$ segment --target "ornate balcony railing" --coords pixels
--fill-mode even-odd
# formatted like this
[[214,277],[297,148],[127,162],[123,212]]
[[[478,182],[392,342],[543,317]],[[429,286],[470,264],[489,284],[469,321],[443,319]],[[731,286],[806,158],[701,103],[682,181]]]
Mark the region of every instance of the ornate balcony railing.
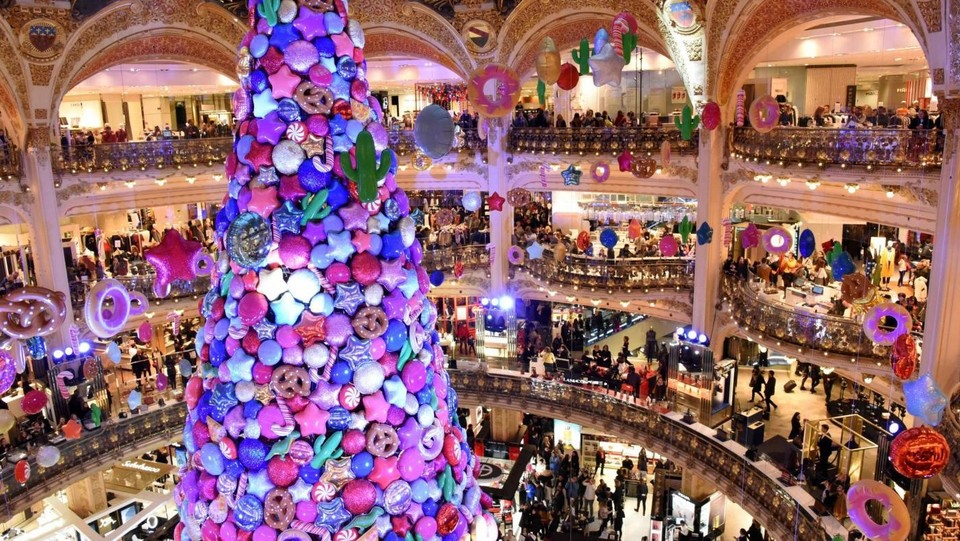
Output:
[[779,127],[770,132],[762,134],[751,128],[737,128],[734,132],[733,146],[735,154],[750,160],[789,165],[798,163],[819,165],[836,164],[843,166],[890,167],[902,168],[907,167],[937,166],[941,164],[944,138],[940,130],[866,129],[808,128]]
[[489,253],[484,245],[464,245],[462,246],[455,246],[431,250],[426,250],[422,262],[422,266],[429,271],[440,270],[452,270],[458,262],[462,263],[465,268],[489,266]]
[[3,467],[0,498],[5,520],[53,492],[63,489],[97,470],[154,445],[160,445],[178,439],[182,433],[186,417],[186,404],[178,403],[124,419],[106,423],[98,430],[84,433],[80,439],[64,441],[56,444],[61,453],[61,460],[52,467],[46,468],[37,464],[33,456],[28,457],[31,473],[29,480],[23,485],[14,479],[14,468],[10,466]]
[[723,292],[729,303],[730,313],[739,324],[777,341],[815,351],[886,363],[890,353],[890,347],[876,344],[864,334],[862,323],[849,318],[814,312],[765,299],[759,291],[759,283],[752,281],[745,282],[725,274],[723,281]]
[[0,180],[12,180],[21,178],[23,173],[21,161],[20,150],[14,145],[7,143],[0,143]]
[[617,155],[625,150],[655,154],[659,153],[663,142],[669,142],[672,152],[684,154],[696,153],[698,148],[698,135],[689,141],[682,140],[679,130],[671,129],[627,127],[625,128],[512,128],[510,134],[510,146],[516,152],[525,152],[559,154],[610,154]]
[[[153,290],[157,274],[149,273],[150,274],[114,277],[130,292],[141,292],[149,301],[162,300],[168,300],[202,296],[210,289],[210,276],[199,276],[192,281],[176,280],[171,283],[169,293],[163,297],[157,297]],[[90,289],[95,283],[81,282],[72,282],[71,287],[71,300],[75,310],[81,310],[86,301],[86,296]]]
[[[401,156],[413,154],[417,149],[413,130],[401,130],[391,129],[389,132],[389,145],[397,154]],[[453,149],[458,150],[480,151],[485,153],[487,147],[486,140],[480,138],[475,127],[461,130],[454,140]]]
[[99,144],[86,146],[60,147],[52,147],[52,165],[55,173],[68,173],[75,174],[84,173],[138,170],[142,171],[158,169],[181,169],[185,167],[208,166],[223,162],[233,147],[233,139],[229,137],[217,138],[168,140]]
[[[490,407],[510,407],[545,415],[550,415],[607,429],[663,454],[685,467],[714,482],[729,497],[736,500],[771,532],[773,538],[803,541],[821,541],[831,537],[813,511],[799,502],[778,478],[779,472],[771,463],[753,462],[745,457],[746,449],[731,442],[721,442],[712,437],[714,430],[698,425],[689,425],[675,418],[605,394],[553,381],[476,372],[450,371],[451,387],[456,390],[461,400]],[[803,489],[793,486],[794,495]]]
[[612,260],[571,255],[566,255],[559,263],[555,258],[555,253],[551,250],[545,250],[541,259],[525,259],[524,266],[530,274],[544,281],[585,288],[604,289],[629,292],[636,290],[647,292],[656,289],[689,289],[693,287],[693,260],[676,258],[625,258]]

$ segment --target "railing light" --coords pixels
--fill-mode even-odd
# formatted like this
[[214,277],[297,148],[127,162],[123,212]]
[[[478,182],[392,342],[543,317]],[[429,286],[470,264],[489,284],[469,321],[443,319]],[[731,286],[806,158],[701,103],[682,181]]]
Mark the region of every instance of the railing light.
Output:
[[846,185],[845,183],[845,188],[848,192],[848,193],[852,194],[856,193],[859,189],[859,184],[855,183],[847,183]]
[[812,180],[807,180],[806,183],[807,187],[811,190],[816,190],[820,185],[820,181],[811,179]]
[[886,197],[889,198],[893,198],[895,194],[894,188],[889,186],[887,187],[886,188]]

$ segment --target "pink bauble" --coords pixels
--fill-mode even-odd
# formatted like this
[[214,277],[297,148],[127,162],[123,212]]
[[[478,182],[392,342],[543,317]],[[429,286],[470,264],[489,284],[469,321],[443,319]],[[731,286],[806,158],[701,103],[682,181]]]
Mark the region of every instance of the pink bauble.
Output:
[[351,270],[354,280],[363,286],[368,286],[376,282],[381,272],[381,266],[379,261],[376,257],[369,253],[364,252],[355,256],[351,262]]
[[153,336],[153,332],[152,327],[149,321],[144,321],[138,328],[137,332],[137,336],[140,341],[144,343],[148,343],[152,340]]
[[660,239],[659,246],[662,257],[672,257],[676,255],[679,249],[676,239],[672,234],[666,234]]
[[355,455],[361,452],[365,449],[366,441],[365,435],[362,431],[355,429],[351,429],[345,433],[341,441],[341,445],[345,453],[349,455]]
[[258,292],[247,292],[240,300],[238,304],[237,311],[240,321],[245,325],[251,326],[262,320],[266,315],[269,305],[266,296]]
[[425,460],[417,448],[413,447],[405,450],[401,453],[398,462],[398,470],[401,474],[401,478],[408,482],[412,482],[417,479],[421,478],[424,474],[424,470],[426,466]]
[[377,495],[377,491],[373,484],[365,479],[354,479],[347,483],[343,490],[342,496],[344,503],[344,507],[351,513],[355,515],[361,515],[370,511],[376,503]]
[[711,131],[717,128],[721,122],[721,111],[719,106],[717,103],[710,101],[705,104],[701,113],[701,122],[706,129]]
[[21,408],[25,414],[32,415],[38,413],[43,410],[47,402],[47,395],[42,391],[36,390],[32,390],[27,392],[21,402]]

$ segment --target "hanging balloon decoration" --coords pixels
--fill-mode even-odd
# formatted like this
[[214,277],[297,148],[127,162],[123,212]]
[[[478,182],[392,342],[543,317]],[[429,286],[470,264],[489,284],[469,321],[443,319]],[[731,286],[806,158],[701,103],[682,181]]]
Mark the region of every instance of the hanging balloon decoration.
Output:
[[581,231],[578,235],[576,241],[577,247],[581,252],[587,250],[591,244],[591,240],[589,232],[585,231]]
[[[75,419],[70,419],[62,428],[63,436],[68,440],[75,440],[80,438],[83,428],[80,422]],[[93,406],[91,406],[91,410],[93,410]]]
[[[909,534],[911,525],[909,512],[903,501],[893,489],[877,481],[871,480],[862,480],[853,484],[847,492],[846,498],[849,517],[854,524],[869,539],[887,541],[904,541]],[[868,512],[866,503],[871,500],[879,502],[881,508],[887,511],[886,522],[878,523]]]
[[612,248],[616,246],[619,240],[617,233],[613,229],[609,228],[605,228],[600,234],[600,241],[602,245],[606,248]]
[[180,334],[181,322],[183,311],[179,310],[175,310],[167,313],[166,319],[171,322],[172,326],[171,330],[173,336],[179,336]]
[[631,164],[631,173],[638,178],[651,178],[656,172],[657,168],[657,164],[655,160],[648,158],[641,158],[633,157]]
[[687,245],[689,241],[689,237],[693,230],[693,222],[690,221],[688,216],[684,215],[676,231],[680,234],[682,243]]
[[601,161],[594,164],[591,170],[591,175],[594,180],[599,183],[603,183],[609,178],[610,174],[610,167],[607,162]]
[[709,226],[709,224],[703,221],[697,230],[697,239],[698,245],[704,245],[712,243],[713,233],[713,228]]
[[0,299],[0,331],[13,338],[24,340],[35,337],[48,335],[60,328],[66,318],[65,294],[38,287],[24,287],[4,294]]
[[924,426],[903,430],[894,439],[890,447],[890,460],[895,470],[906,477],[913,479],[923,479],[932,477],[939,474],[946,466],[950,458],[950,446],[947,440],[937,430]]
[[552,38],[546,36],[542,43],[540,52],[537,57],[536,64],[536,70],[539,80],[546,85],[551,85],[556,84],[560,76],[561,68],[561,60],[560,55]]
[[164,297],[170,292],[170,285],[174,280],[193,281],[199,276],[205,276],[211,273],[213,266],[212,258],[202,252],[202,245],[198,242],[184,239],[176,228],[166,231],[162,240],[158,245],[145,251],[144,258],[156,268],[156,277],[154,285],[154,292],[157,297]]
[[507,252],[507,258],[509,263],[513,265],[522,265],[524,260],[524,250],[518,246],[511,246]]
[[529,190],[522,188],[513,188],[507,192],[507,202],[514,207],[522,207],[531,203],[533,199],[533,195]]
[[857,272],[844,275],[841,285],[841,299],[845,302],[852,303],[866,296],[871,287],[869,280],[863,273]]
[[721,110],[718,104],[712,101],[708,101],[703,107],[700,115],[703,127],[709,131],[716,129],[721,123],[722,118],[721,114]]
[[634,157],[628,150],[624,150],[617,158],[619,170],[622,172],[626,172],[631,171],[632,164]]
[[469,212],[475,212],[481,208],[483,202],[480,193],[476,191],[468,191],[462,196],[461,201],[463,208]]
[[110,361],[116,365],[120,363],[121,359],[121,352],[119,346],[114,342],[109,342],[106,347],[105,352],[106,356]]
[[936,427],[942,420],[947,404],[947,397],[929,374],[924,374],[915,380],[903,382],[902,386],[906,400],[906,408],[908,413],[915,416],[924,423]]
[[637,47],[639,37],[638,34],[638,24],[636,18],[628,12],[620,12],[614,19],[613,24],[613,41],[615,48],[623,57],[626,64],[630,64],[632,53]]
[[630,220],[628,227],[628,237],[630,240],[634,240],[638,238],[642,235],[642,226],[636,218]]
[[41,412],[47,404],[47,395],[42,391],[34,389],[27,392],[21,401],[21,409],[28,415],[32,415]]
[[152,326],[149,321],[145,321],[141,323],[137,330],[137,338],[143,343],[148,343],[152,340],[153,336],[153,330]]
[[101,338],[110,338],[122,331],[131,316],[142,314],[148,305],[144,296],[138,292],[130,294],[120,282],[114,279],[103,279],[96,283],[89,292],[84,306],[84,318],[88,328],[92,333]]
[[454,137],[454,124],[449,111],[436,104],[429,104],[417,116],[414,126],[414,138],[417,148],[425,155],[434,160],[438,160],[444,156],[451,150]]
[[[876,344],[883,345],[892,345],[902,335],[910,332],[913,322],[911,314],[901,305],[887,301],[873,307],[867,312],[863,322],[863,327],[865,335]],[[884,326],[888,318],[892,319],[896,325],[893,329],[887,330]]]
[[904,333],[896,339],[891,349],[891,366],[896,377],[903,381],[909,380],[912,376],[917,367],[918,355],[916,341],[910,333]]
[[65,382],[66,380],[71,379],[75,377],[72,371],[68,370],[64,370],[57,374],[56,378],[57,386],[60,396],[65,400],[69,399],[71,394]]
[[31,475],[31,469],[29,464],[26,459],[22,459],[17,462],[15,466],[14,472],[14,476],[17,482],[21,484],[25,484],[29,479]]
[[561,67],[557,82],[557,86],[564,91],[569,91],[576,87],[579,82],[580,74],[577,67],[569,63],[564,63]]
[[[621,78],[622,71],[625,66],[625,62],[622,54],[618,54],[614,49],[606,33],[605,29],[601,28],[597,33],[595,40],[595,54],[589,58],[590,69],[593,74],[593,78],[594,86],[599,87],[606,85],[619,86]],[[596,45],[602,43],[598,49]]]
[[411,164],[415,170],[420,171],[425,171],[431,168],[434,161],[428,156],[418,149],[411,157]]
[[50,445],[40,446],[37,452],[36,459],[37,464],[45,468],[49,468],[54,466],[59,462],[61,455],[60,450],[55,446]]
[[761,233],[754,223],[751,223],[739,233],[742,246],[746,249],[760,245]]
[[746,92],[742,89],[738,91],[736,101],[736,127],[743,127],[745,123],[746,110],[745,105]]
[[490,118],[494,118],[506,116],[512,113],[515,105],[520,99],[521,86],[516,72],[511,68],[502,64],[489,64],[476,69],[470,76],[468,80],[468,95],[471,103],[477,108],[481,115]]
[[778,226],[774,226],[767,230],[763,235],[762,239],[765,250],[772,254],[781,255],[791,251],[793,243],[792,235],[785,229]]
[[436,270],[431,272],[429,278],[430,282],[433,287],[440,287],[445,280],[445,276],[442,270]]
[[798,240],[798,247],[800,255],[805,258],[810,257],[816,251],[816,242],[814,234],[810,229],[804,229],[801,233]]
[[733,227],[732,220],[728,217],[724,217],[721,221],[723,232],[723,246],[728,247],[732,245],[733,235]]
[[675,237],[671,234],[666,234],[659,240],[659,246],[661,257],[675,257],[679,250],[679,246]]
[[772,96],[766,95],[758,98],[751,104],[749,112],[750,121],[753,129],[760,133],[768,133],[778,125],[780,113],[779,103]]
[[0,394],[4,393],[11,388],[16,379],[17,373],[14,360],[6,351],[0,350]]

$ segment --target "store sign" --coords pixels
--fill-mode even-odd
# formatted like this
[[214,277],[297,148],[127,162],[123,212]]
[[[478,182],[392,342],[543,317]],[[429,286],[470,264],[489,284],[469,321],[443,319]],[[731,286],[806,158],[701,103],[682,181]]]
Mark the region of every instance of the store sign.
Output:
[[671,98],[672,103],[687,103],[687,92],[684,86],[676,86],[672,87]]
[[137,461],[126,460],[121,466],[125,468],[137,470],[146,472],[151,473],[160,473],[161,469],[157,467],[151,466],[141,462]]

